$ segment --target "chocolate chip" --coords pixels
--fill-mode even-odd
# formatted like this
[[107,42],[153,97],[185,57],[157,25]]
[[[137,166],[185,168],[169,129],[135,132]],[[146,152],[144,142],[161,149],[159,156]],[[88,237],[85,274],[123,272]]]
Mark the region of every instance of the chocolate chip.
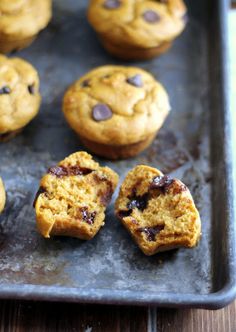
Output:
[[174,180],[168,176],[166,175],[161,176],[155,177],[150,185],[150,189],[159,189],[163,191],[163,193],[165,193],[170,185],[172,184]]
[[76,166],[71,166],[67,167],[61,166],[54,166],[50,168],[49,169],[47,173],[53,175],[60,178],[66,176],[73,176],[82,175],[86,175],[92,172],[93,170]]
[[60,177],[67,176],[68,174],[67,169],[63,167],[59,166],[54,166],[49,168],[47,173],[53,175],[57,176],[55,177]]
[[158,226],[150,227],[146,227],[138,228],[138,230],[136,231],[143,232],[147,235],[147,240],[150,241],[155,241],[156,239],[156,235],[161,232],[160,231],[164,229],[164,225],[156,225]]
[[101,196],[100,200],[101,204],[104,204],[102,205],[107,206],[109,203],[111,199],[113,192],[112,186],[110,182],[110,187],[109,185],[107,189],[104,193],[104,191],[100,191],[99,194]]
[[6,94],[10,94],[11,92],[11,91],[10,87],[6,86],[5,86],[1,88],[0,91],[0,95]]
[[36,85],[32,84],[28,86],[28,90],[30,94],[34,95],[35,93],[35,86]]
[[160,21],[160,17],[155,11],[151,10],[148,10],[144,12],[143,15],[144,20],[149,23],[155,23],[159,21]]
[[127,83],[128,83],[136,87],[141,87],[143,86],[142,75],[138,74],[134,76],[127,79]]
[[170,1],[168,0],[158,0],[158,2],[165,4],[166,4]]
[[118,215],[120,218],[124,218],[130,216],[132,212],[132,209],[128,209],[130,210],[122,210],[118,211]]
[[147,193],[141,196],[136,196],[135,191],[131,197],[129,197],[131,201],[127,204],[127,208],[130,210],[136,208],[142,211],[147,207],[148,200],[149,196],[149,194]]
[[39,196],[40,195],[47,192],[45,188],[44,187],[40,187],[37,192],[35,196],[35,198],[33,204],[34,209],[35,208],[37,200]]
[[89,87],[90,86],[89,83],[89,79],[87,79],[85,80],[81,83],[82,88],[83,87]]
[[102,121],[107,120],[112,117],[113,114],[110,108],[105,104],[98,104],[93,107],[92,112],[93,119],[96,121]]
[[106,0],[103,5],[106,9],[116,9],[120,7],[121,5],[121,1],[119,0]]
[[93,224],[97,213],[95,212],[97,211],[91,212],[89,212],[87,207],[82,207],[84,208],[80,208],[80,210],[82,217],[83,221],[84,221],[90,225],[92,225]]

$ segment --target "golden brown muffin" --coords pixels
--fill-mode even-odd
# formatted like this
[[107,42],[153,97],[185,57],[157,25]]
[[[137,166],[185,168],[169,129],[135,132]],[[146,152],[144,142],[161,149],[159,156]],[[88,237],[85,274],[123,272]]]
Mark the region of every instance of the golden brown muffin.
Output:
[[156,134],[162,125],[170,109],[168,96],[162,85],[150,74],[140,68],[116,66],[104,66],[93,70],[77,81],[68,89],[64,97],[63,106],[63,112],[68,122],[80,137],[85,146],[94,153],[112,159],[116,159],[132,157],[140,152],[150,145]]
[[131,170],[126,177],[120,189],[120,193],[115,205],[116,214],[123,224],[125,226],[140,248],[146,255],[152,255],[158,252],[183,247],[191,248],[197,245],[201,234],[201,223],[199,214],[195,206],[192,196],[188,189],[180,180],[174,179],[162,174],[159,170],[146,166],[140,165]]
[[62,161],[56,166],[49,168],[48,173],[42,177],[40,184],[40,188],[36,196],[35,202],[35,206],[38,230],[43,236],[48,238],[52,235],[59,235],[75,237],[87,240],[93,238],[104,224],[106,206],[108,205],[118,182],[118,175],[108,167],[101,167],[91,158],[93,157],[85,152],[78,152],[71,155]]
[[187,10],[183,0],[158,0],[154,1],[148,0],[90,0],[88,12],[88,20],[99,36],[105,48],[113,55],[123,59],[129,60],[148,59],[159,55],[168,50],[171,45],[173,40],[184,30],[187,20]]
[[6,199],[6,195],[4,185],[2,180],[0,176],[0,213],[2,212],[5,206]]
[[39,110],[41,99],[39,91],[39,78],[37,72],[31,64],[19,58],[10,58],[0,55],[0,141],[5,141],[13,137],[26,125],[35,117]]
[[52,0],[0,0],[0,53],[7,53],[21,49],[28,46],[35,38],[38,33],[44,28],[46,27],[51,18],[52,10]]

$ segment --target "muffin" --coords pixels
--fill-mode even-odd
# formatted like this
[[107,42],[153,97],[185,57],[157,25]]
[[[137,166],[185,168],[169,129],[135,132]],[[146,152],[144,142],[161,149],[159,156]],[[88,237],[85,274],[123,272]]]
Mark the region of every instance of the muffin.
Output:
[[108,52],[117,57],[127,60],[139,60],[152,58],[161,54],[169,49],[174,39],[182,33],[186,25],[187,19],[187,10],[183,0],[163,0],[151,1],[139,0],[135,1],[131,0],[91,0],[88,11],[88,20],[98,34],[103,45]]
[[37,226],[39,231],[44,237],[48,238],[53,235],[59,235],[75,237],[86,240],[92,239],[104,224],[105,214],[106,208],[110,201],[118,182],[118,175],[108,167],[102,167],[91,158],[93,157],[85,152],[76,152],[65,159],[55,166],[51,167],[41,180],[40,184],[40,188],[36,196],[34,204],[36,212]]
[[36,36],[42,29],[46,27],[51,18],[52,10],[52,1],[50,0],[5,0],[1,0],[0,3],[0,53],[7,53],[21,49],[28,46],[34,40]]
[[5,141],[13,137],[26,125],[35,117],[39,110],[41,99],[39,91],[39,78],[37,72],[31,64],[19,58],[8,58],[0,54],[0,141]]
[[131,170],[126,177],[120,189],[119,195],[115,204],[116,214],[145,255],[152,255],[158,252],[181,247],[192,248],[196,246],[200,238],[201,232],[201,223],[199,214],[196,208],[190,192],[186,186],[178,179],[173,179],[166,175],[164,175],[157,169],[142,165],[140,165]]
[[169,112],[170,107],[167,93],[161,84],[155,80],[153,76],[140,68],[116,66],[104,66],[93,70],[74,83],[67,91],[64,97],[63,104],[63,110],[65,117],[69,124],[79,136],[81,140],[89,150],[98,155],[111,159],[119,159],[132,157],[142,151],[150,145],[164,121]]
[[2,180],[0,176],[0,214],[3,210],[5,205],[6,199],[6,195],[4,185]]

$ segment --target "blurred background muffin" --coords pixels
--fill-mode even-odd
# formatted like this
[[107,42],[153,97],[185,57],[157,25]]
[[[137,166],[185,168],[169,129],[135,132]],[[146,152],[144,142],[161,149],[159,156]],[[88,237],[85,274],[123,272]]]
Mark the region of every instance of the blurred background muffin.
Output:
[[139,0],[135,1],[131,0],[91,0],[88,11],[88,20],[98,34],[101,41],[106,50],[115,56],[126,60],[147,59],[157,56],[168,50],[171,45],[173,40],[184,30],[187,20],[187,10],[183,0],[165,0],[149,1]]
[[21,49],[28,46],[35,38],[40,31],[46,27],[51,18],[52,12],[52,0],[0,0],[0,53],[7,53]]

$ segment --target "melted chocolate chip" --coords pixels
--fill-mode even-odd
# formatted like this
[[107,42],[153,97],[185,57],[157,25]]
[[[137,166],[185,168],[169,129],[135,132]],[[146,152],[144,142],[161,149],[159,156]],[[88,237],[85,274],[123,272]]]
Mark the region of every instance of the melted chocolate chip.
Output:
[[100,193],[101,197],[100,200],[102,205],[103,204],[105,206],[107,206],[109,203],[111,199],[113,192],[111,183],[110,182],[110,186],[108,186],[107,190],[104,192],[101,191]]
[[6,86],[5,86],[1,88],[0,91],[0,95],[6,94],[10,94],[11,92],[11,91],[10,87]]
[[148,10],[143,13],[143,17],[145,21],[152,24],[153,23],[158,23],[156,22],[160,21],[160,17],[155,11],[151,10]]
[[161,232],[160,231],[164,229],[164,225],[156,225],[158,226],[150,227],[146,227],[138,228],[139,233],[140,232],[144,232],[147,236],[147,240],[150,241],[155,241],[156,239],[156,235]]
[[165,4],[167,4],[169,0],[158,0],[158,2]]
[[161,176],[155,177],[150,185],[150,189],[158,189],[162,190],[163,193],[165,193],[170,185],[172,184],[174,180],[168,176],[166,175]]
[[127,205],[127,207],[130,211],[131,210],[135,208],[136,208],[142,211],[147,207],[148,200],[149,196],[149,194],[147,193],[141,196],[137,196],[135,192],[134,192],[132,196],[130,197],[130,201]]
[[142,75],[138,74],[134,76],[127,79],[127,83],[128,83],[136,87],[141,87],[143,86]]
[[28,86],[28,90],[30,94],[34,95],[35,93],[35,86],[36,85],[32,84]]
[[44,187],[40,187],[37,192],[35,196],[35,198],[33,204],[34,209],[35,208],[38,197],[42,194],[47,192],[45,188]]
[[66,176],[73,176],[82,175],[86,175],[92,172],[93,170],[86,168],[75,166],[63,167],[65,166],[54,166],[50,168],[49,167],[48,174],[55,175],[55,176],[60,178]]
[[80,209],[80,210],[82,217],[83,221],[84,221],[90,225],[92,225],[93,224],[97,213],[95,212],[97,211],[89,212],[87,207],[84,207]]
[[118,213],[118,215],[120,218],[124,218],[130,216],[132,212],[132,209],[128,209],[130,210],[120,210]]
[[112,117],[113,114],[110,108],[105,104],[98,104],[93,107],[92,112],[93,119],[96,121],[102,121],[107,120]]
[[103,5],[106,9],[116,9],[120,7],[121,5],[121,1],[119,0],[106,0]]
[[84,80],[81,84],[81,87],[89,87],[90,86],[89,81],[89,79]]
[[102,182],[105,182],[106,184],[106,188],[102,190],[99,190],[98,195],[99,195],[101,204],[102,204],[105,206],[107,206],[109,203],[111,199],[113,192],[113,185],[111,181],[105,176],[101,175],[99,175],[95,172],[93,175],[93,177],[95,181],[98,185]]

